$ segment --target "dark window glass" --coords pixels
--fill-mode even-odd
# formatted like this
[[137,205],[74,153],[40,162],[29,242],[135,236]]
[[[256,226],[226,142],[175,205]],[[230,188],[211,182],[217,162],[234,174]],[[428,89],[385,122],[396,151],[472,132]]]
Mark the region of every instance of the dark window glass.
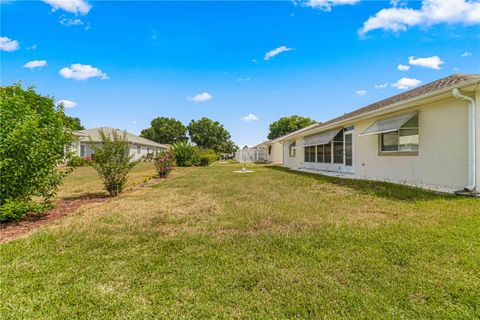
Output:
[[304,147],[305,162],[315,162],[315,155],[316,151],[315,150],[315,146]]
[[323,163],[325,162],[324,157],[324,151],[325,145],[317,145],[317,157],[316,161],[319,163]]
[[345,137],[345,165],[348,166],[352,166],[353,158],[352,139],[352,134],[346,134]]
[[338,133],[333,140],[334,163],[343,163],[343,131],[342,131]]
[[324,159],[325,163],[331,163],[332,161],[332,147],[331,143],[324,145]]
[[384,151],[398,151],[398,133],[396,130],[395,132],[383,133],[381,139],[382,144],[381,146],[381,150]]

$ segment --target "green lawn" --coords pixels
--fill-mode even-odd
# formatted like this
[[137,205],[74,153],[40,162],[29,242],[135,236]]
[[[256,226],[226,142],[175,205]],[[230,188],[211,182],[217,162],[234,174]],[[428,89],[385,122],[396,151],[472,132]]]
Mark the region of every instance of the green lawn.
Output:
[[[136,189],[115,199],[82,208],[75,214],[60,220],[26,238],[0,245],[0,319],[135,319],[226,318],[247,319],[324,318],[407,319],[435,318],[478,319],[480,314],[480,203],[478,199],[439,195],[384,183],[346,180],[294,172],[271,166],[252,166],[256,173],[234,174],[240,166],[232,164],[185,170],[183,174],[148,188]],[[63,187],[75,188],[72,180]]]

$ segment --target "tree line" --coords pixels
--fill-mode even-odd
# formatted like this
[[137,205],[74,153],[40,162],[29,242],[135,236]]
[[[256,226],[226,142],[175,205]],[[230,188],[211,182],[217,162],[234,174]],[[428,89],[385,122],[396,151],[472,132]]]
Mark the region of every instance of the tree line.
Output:
[[232,140],[229,132],[218,121],[214,121],[206,117],[196,120],[191,120],[187,126],[175,118],[157,117],[151,121],[151,126],[141,131],[141,136],[159,143],[166,144],[174,144],[178,142],[185,142],[189,140],[196,144],[200,148],[213,150],[217,153],[234,153],[238,148]]

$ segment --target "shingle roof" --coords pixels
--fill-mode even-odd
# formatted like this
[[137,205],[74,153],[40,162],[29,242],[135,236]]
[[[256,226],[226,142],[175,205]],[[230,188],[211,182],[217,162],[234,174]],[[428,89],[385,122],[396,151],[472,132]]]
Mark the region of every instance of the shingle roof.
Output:
[[388,98],[371,104],[330,120],[322,123],[319,127],[328,125],[339,121],[346,120],[353,117],[361,115],[365,113],[380,109],[387,106],[421,96],[430,92],[442,89],[473,80],[480,80],[480,74],[454,74],[447,77],[431,82],[419,87],[394,96]]
[[[106,134],[111,134],[114,130],[122,136],[125,131],[117,129],[108,127],[98,127],[100,128],[95,128],[84,130],[77,131],[75,134],[80,137],[89,137],[96,142],[100,141],[99,129],[103,129]],[[127,132],[126,133],[126,137],[128,141],[132,143],[139,144],[147,146],[162,147],[167,148],[169,145],[164,145]]]

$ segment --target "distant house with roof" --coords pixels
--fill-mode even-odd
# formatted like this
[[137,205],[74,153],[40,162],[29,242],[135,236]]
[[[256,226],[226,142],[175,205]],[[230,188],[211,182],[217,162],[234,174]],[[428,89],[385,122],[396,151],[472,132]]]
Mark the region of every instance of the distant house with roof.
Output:
[[132,157],[132,160],[138,160],[147,155],[157,153],[157,152],[169,150],[170,145],[158,143],[122,130],[108,127],[101,127],[90,129],[77,131],[74,133],[76,140],[71,147],[71,151],[83,158],[91,157],[94,152],[91,146],[91,141],[95,143],[100,143],[101,141],[99,132],[101,128],[106,134],[111,135],[113,131],[115,131],[122,136],[125,132],[129,147],[129,153]]
[[480,190],[480,175],[477,170],[480,166],[480,74],[455,74],[369,105],[325,122],[305,128],[263,144],[268,149],[278,143],[283,146],[283,166],[294,169],[347,177],[387,181],[412,185],[442,191],[460,191],[476,193]]

